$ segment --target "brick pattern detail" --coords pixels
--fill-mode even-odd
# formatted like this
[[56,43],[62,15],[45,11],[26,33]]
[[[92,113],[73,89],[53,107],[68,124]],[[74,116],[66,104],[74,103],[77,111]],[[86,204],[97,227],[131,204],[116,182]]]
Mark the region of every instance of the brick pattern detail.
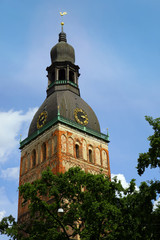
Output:
[[72,138],[70,136],[68,139],[68,154],[72,156],[74,155],[74,147],[73,143],[74,143]]
[[66,136],[65,135],[61,135],[61,151],[64,153],[66,153],[66,149],[67,145],[66,140]]
[[95,150],[95,160],[98,165],[101,165],[101,160],[100,153],[100,149],[97,147]]
[[86,140],[83,139],[82,144],[83,158],[85,160],[87,160],[87,145]]
[[[41,177],[41,174],[48,165],[54,174],[56,174],[59,172],[63,172],[63,173],[72,167],[79,166],[83,170],[95,174],[102,172],[110,177],[110,169],[108,148],[108,144],[102,140],[96,138],[84,133],[61,124],[56,125],[45,132],[23,148],[21,154],[20,172],[20,176],[19,185],[23,184],[26,182],[32,182],[37,179]],[[26,215],[28,207],[26,203],[22,208],[23,199],[19,196],[18,215],[19,220]],[[31,159],[33,158],[32,154],[34,150],[36,153],[36,162],[34,166]],[[79,147],[79,158],[76,157],[76,143]],[[92,157],[92,162],[89,161],[89,150],[91,151]],[[46,154],[43,153],[44,149],[44,144],[46,147]],[[45,154],[45,159],[42,158]]]
[[108,164],[107,156],[107,152],[104,150],[102,150],[102,163],[104,168],[107,168]]

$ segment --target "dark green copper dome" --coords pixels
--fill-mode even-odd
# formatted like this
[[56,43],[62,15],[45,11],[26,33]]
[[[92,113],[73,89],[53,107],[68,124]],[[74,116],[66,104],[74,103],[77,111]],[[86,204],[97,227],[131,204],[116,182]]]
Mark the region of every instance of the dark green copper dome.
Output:
[[46,118],[43,126],[50,123],[56,118],[58,114],[65,119],[66,119],[72,123],[82,124],[78,123],[75,117],[75,109],[82,109],[86,114],[88,118],[88,122],[85,125],[86,128],[93,130],[100,133],[100,128],[98,120],[94,112],[90,106],[80,97],[80,92],[78,84],[79,70],[79,66],[75,65],[75,57],[74,48],[67,43],[66,35],[63,31],[59,35],[59,42],[51,50],[51,62],[52,62],[51,66],[47,68],[48,74],[48,83],[47,96],[45,100],[34,116],[30,126],[28,135],[29,137],[33,134],[37,132],[38,128],[37,124],[38,120],[44,111]]
[[63,32],[62,31],[59,35],[59,43],[58,43],[52,48],[50,53],[51,57],[51,59],[52,63],[57,62],[69,61],[70,62],[74,64],[75,62],[75,55],[74,48],[70,45],[67,43],[66,34]]

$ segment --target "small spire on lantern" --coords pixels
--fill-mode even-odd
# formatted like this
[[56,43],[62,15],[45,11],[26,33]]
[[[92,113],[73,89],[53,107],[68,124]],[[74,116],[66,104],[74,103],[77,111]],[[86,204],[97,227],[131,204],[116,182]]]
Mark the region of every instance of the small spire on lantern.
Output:
[[[62,17],[68,13],[66,12],[62,12],[64,13],[60,12],[60,16],[62,16]],[[64,23],[62,20],[61,25],[61,30],[63,33],[63,29]]]
[[61,116],[60,115],[59,104],[57,108],[58,108],[58,111],[57,116]]
[[20,134],[20,144],[22,141],[22,134]]
[[64,22],[61,22],[61,30],[63,33],[63,28]]
[[57,107],[57,120],[60,120],[60,115],[59,104]]

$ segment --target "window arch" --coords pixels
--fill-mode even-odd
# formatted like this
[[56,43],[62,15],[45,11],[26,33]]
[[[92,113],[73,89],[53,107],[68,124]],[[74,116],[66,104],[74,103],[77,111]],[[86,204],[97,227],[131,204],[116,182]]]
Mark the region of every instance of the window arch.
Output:
[[66,153],[67,145],[67,139],[65,135],[62,135],[61,138],[61,151],[65,153]]
[[57,152],[57,136],[55,135],[52,139],[52,154],[53,154]]
[[74,153],[74,149],[73,140],[70,136],[68,139],[68,149],[69,155],[70,153],[73,157]]
[[79,158],[79,145],[77,143],[75,146],[76,158]]
[[89,162],[92,163],[93,161],[93,154],[92,149],[89,149]]
[[32,158],[31,156],[32,162],[32,167],[36,166],[36,152],[35,148],[32,152]]
[[98,147],[95,149],[95,156],[96,164],[101,165],[101,162],[100,151]]
[[43,143],[42,146],[41,150],[42,152],[42,162],[46,160],[46,157],[47,153],[46,155],[47,151],[46,143]]
[[104,149],[102,152],[102,153],[103,167],[107,168],[108,166],[108,162],[107,153]]
[[65,69],[60,69],[59,72],[59,80],[65,80]]

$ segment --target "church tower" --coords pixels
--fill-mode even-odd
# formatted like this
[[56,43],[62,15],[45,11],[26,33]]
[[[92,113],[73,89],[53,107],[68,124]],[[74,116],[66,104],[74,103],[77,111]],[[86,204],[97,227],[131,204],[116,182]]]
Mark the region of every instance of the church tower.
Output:
[[[48,73],[48,82],[47,95],[45,100],[36,113],[31,122],[27,138],[20,142],[21,155],[20,172],[20,176],[19,185],[23,184],[27,182],[32,182],[41,177],[41,172],[49,166],[54,174],[67,171],[71,167],[79,166],[83,170],[94,174],[102,172],[110,177],[110,169],[108,149],[109,136],[101,133],[98,120],[92,108],[80,97],[79,80],[79,66],[75,64],[75,55],[74,48],[67,43],[66,34],[62,30],[59,35],[59,42],[52,48],[50,53],[51,57],[51,65],[46,69]],[[27,212],[27,207],[24,203],[22,208],[22,198],[19,196],[18,217],[24,219]]]

